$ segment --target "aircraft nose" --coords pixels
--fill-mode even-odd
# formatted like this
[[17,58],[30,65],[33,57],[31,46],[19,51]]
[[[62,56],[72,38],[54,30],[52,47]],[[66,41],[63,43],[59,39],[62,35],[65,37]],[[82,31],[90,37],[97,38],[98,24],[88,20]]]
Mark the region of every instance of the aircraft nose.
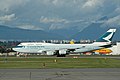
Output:
[[12,50],[16,51],[16,48],[12,48]]

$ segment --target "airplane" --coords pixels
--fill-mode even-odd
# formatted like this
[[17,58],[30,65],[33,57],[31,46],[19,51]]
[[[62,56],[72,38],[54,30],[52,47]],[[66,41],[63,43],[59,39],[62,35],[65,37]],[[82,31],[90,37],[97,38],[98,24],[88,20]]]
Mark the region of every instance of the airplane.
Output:
[[48,55],[57,55],[57,57],[65,57],[66,55],[67,54],[72,52],[73,53],[81,53],[93,51],[106,48],[111,47],[111,41],[116,31],[116,29],[109,29],[109,30],[94,42],[90,44],[57,44],[49,43],[33,42],[25,42],[21,43],[15,47],[11,49],[13,49],[13,50],[18,52],[19,53],[46,53]]

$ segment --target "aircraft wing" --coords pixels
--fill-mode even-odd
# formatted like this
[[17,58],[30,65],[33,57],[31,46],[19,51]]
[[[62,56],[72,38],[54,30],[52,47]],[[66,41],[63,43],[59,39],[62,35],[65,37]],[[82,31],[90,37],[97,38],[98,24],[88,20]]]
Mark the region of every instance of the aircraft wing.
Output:
[[92,46],[83,46],[85,47],[75,49],[74,53],[75,52],[88,52],[100,49],[103,49],[104,47]]
[[105,47],[92,46],[81,46],[83,47],[71,48],[64,48],[51,50],[44,50],[47,51],[58,51],[56,50],[63,51],[63,50],[66,51],[73,51],[73,53],[76,52],[88,52],[100,49],[103,49]]

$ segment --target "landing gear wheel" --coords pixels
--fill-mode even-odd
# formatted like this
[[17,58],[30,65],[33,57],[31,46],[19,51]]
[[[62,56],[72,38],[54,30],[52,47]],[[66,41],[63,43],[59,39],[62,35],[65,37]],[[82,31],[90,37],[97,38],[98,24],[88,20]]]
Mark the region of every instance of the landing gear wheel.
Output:
[[66,54],[58,54],[57,57],[66,57]]

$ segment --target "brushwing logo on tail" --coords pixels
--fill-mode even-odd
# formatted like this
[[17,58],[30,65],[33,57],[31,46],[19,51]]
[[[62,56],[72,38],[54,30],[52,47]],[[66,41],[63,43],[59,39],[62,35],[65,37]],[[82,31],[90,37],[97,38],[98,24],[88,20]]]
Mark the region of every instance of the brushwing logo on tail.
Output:
[[105,40],[108,42],[111,42],[111,39],[114,33],[115,32],[111,32],[109,35],[103,38]]
[[97,42],[111,42],[112,39],[114,34],[116,31],[116,29],[109,29],[106,33],[101,36],[98,40],[95,41]]

